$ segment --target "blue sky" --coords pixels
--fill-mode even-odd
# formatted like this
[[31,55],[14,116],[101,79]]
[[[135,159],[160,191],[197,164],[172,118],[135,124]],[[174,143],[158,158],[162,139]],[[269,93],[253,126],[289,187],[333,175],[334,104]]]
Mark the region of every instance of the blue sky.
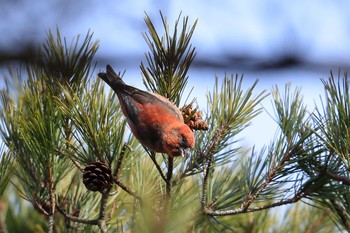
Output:
[[197,47],[199,56],[210,53],[213,57],[229,53],[249,55],[260,57],[271,57],[287,52],[301,53],[304,58],[317,62],[339,63],[346,63],[342,60],[349,60],[350,52],[350,46],[347,45],[350,39],[350,15],[348,11],[350,7],[350,2],[343,0],[336,1],[324,0],[292,1],[294,2],[272,0],[262,1],[258,0],[232,1],[228,0],[219,2],[194,0],[188,1],[156,1],[152,0],[140,1],[135,0],[125,1],[78,1],[62,4],[63,1],[47,1],[41,0],[35,1],[20,0],[16,1],[5,1],[0,12],[7,19],[0,22],[0,49],[16,49],[22,43],[34,40],[41,41],[45,39],[45,34],[48,29],[54,29],[58,24],[63,35],[70,37],[80,34],[85,34],[89,28],[95,33],[95,39],[100,40],[101,44],[100,54],[114,56],[121,54],[129,55],[134,54],[142,55],[147,48],[141,35],[146,29],[143,19],[146,11],[156,23],[160,27],[159,9],[168,17],[170,24],[175,21],[181,11],[183,16],[189,15],[191,21],[199,20],[192,42]]
[[[161,30],[160,9],[167,18],[171,27],[181,11],[183,16],[189,16],[191,24],[198,18],[198,23],[191,43],[197,48],[197,57],[195,61],[205,61],[207,65],[194,66],[190,71],[189,86],[195,86],[192,96],[197,98],[199,106],[205,108],[205,92],[212,90],[215,74],[221,78],[226,74],[237,73],[244,75],[247,88],[256,79],[260,80],[256,93],[265,89],[269,90],[277,83],[282,89],[285,83],[291,82],[296,86],[302,86],[302,92],[306,103],[312,112],[314,102],[323,91],[320,79],[328,77],[331,68],[335,71],[348,69],[350,65],[350,2],[343,0],[333,1],[329,0],[287,1],[268,0],[264,1],[255,0],[235,1],[182,0],[177,1],[133,0],[125,1],[99,0],[85,1],[37,1],[20,0],[2,2],[0,13],[5,19],[0,22],[0,53],[19,50],[26,44],[36,44],[45,40],[47,30],[59,27],[62,35],[67,36],[68,40],[79,34],[84,35],[90,29],[94,34],[94,38],[100,42],[100,48],[97,54],[98,69],[103,69],[107,61],[118,70],[126,70],[126,77],[128,83],[142,88],[139,65],[148,49],[140,33],[147,31],[144,21],[145,11],[152,18],[156,26]],[[247,140],[243,144],[261,146],[272,140],[275,132],[275,126],[270,116],[264,112],[242,136]],[[273,64],[281,59],[290,57],[299,61],[296,65],[275,68]],[[263,107],[273,115],[270,96],[263,103]],[[266,65],[273,65],[266,69]]]

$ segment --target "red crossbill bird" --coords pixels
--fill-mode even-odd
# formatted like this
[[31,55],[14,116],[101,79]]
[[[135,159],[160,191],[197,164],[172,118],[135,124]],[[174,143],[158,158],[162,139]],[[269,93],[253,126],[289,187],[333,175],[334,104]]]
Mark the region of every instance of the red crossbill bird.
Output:
[[126,118],[132,132],[142,145],[153,151],[167,154],[171,157],[186,156],[194,146],[195,141],[193,132],[184,122],[183,116],[178,108],[166,98],[160,95],[141,90],[126,84],[123,81],[115,72],[109,64],[106,68],[106,73],[99,73],[98,76],[108,84],[116,93],[120,103],[121,108]]

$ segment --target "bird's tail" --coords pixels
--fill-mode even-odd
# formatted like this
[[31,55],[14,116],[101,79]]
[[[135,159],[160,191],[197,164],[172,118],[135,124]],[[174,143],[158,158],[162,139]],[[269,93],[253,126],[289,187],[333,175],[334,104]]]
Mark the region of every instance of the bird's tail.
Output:
[[103,72],[99,73],[98,74],[99,78],[100,78],[106,82],[111,88],[115,90],[120,88],[122,86],[126,85],[120,77],[120,75],[116,73],[110,65],[107,65],[106,69],[106,73]]

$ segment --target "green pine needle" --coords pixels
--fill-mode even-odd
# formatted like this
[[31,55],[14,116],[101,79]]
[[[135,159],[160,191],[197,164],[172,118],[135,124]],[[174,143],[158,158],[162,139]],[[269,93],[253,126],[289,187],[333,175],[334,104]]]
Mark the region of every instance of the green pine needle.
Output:
[[196,54],[195,52],[195,48],[190,45],[190,41],[197,23],[197,20],[190,28],[188,25],[188,17],[183,18],[181,27],[179,24],[181,13],[175,23],[173,34],[171,34],[166,18],[160,12],[164,30],[164,35],[160,36],[150,18],[146,13],[145,21],[149,31],[143,34],[145,40],[151,51],[146,54],[147,66],[142,62],[140,67],[142,72],[144,85],[150,90],[164,96],[179,106],[181,98],[188,81],[188,77],[187,73],[192,62]]

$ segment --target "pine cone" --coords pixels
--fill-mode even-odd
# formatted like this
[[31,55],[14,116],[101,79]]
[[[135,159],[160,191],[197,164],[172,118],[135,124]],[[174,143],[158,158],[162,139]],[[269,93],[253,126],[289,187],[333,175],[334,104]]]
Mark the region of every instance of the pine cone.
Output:
[[189,104],[181,109],[181,111],[186,125],[187,124],[190,128],[192,130],[208,130],[208,125],[202,118],[202,113],[201,111],[197,111],[197,109],[192,109],[192,104]]
[[86,188],[92,191],[102,191],[106,188],[110,186],[112,182],[112,176],[110,168],[104,163],[97,161],[92,163],[91,163],[86,167],[85,168],[83,174],[83,182]]

